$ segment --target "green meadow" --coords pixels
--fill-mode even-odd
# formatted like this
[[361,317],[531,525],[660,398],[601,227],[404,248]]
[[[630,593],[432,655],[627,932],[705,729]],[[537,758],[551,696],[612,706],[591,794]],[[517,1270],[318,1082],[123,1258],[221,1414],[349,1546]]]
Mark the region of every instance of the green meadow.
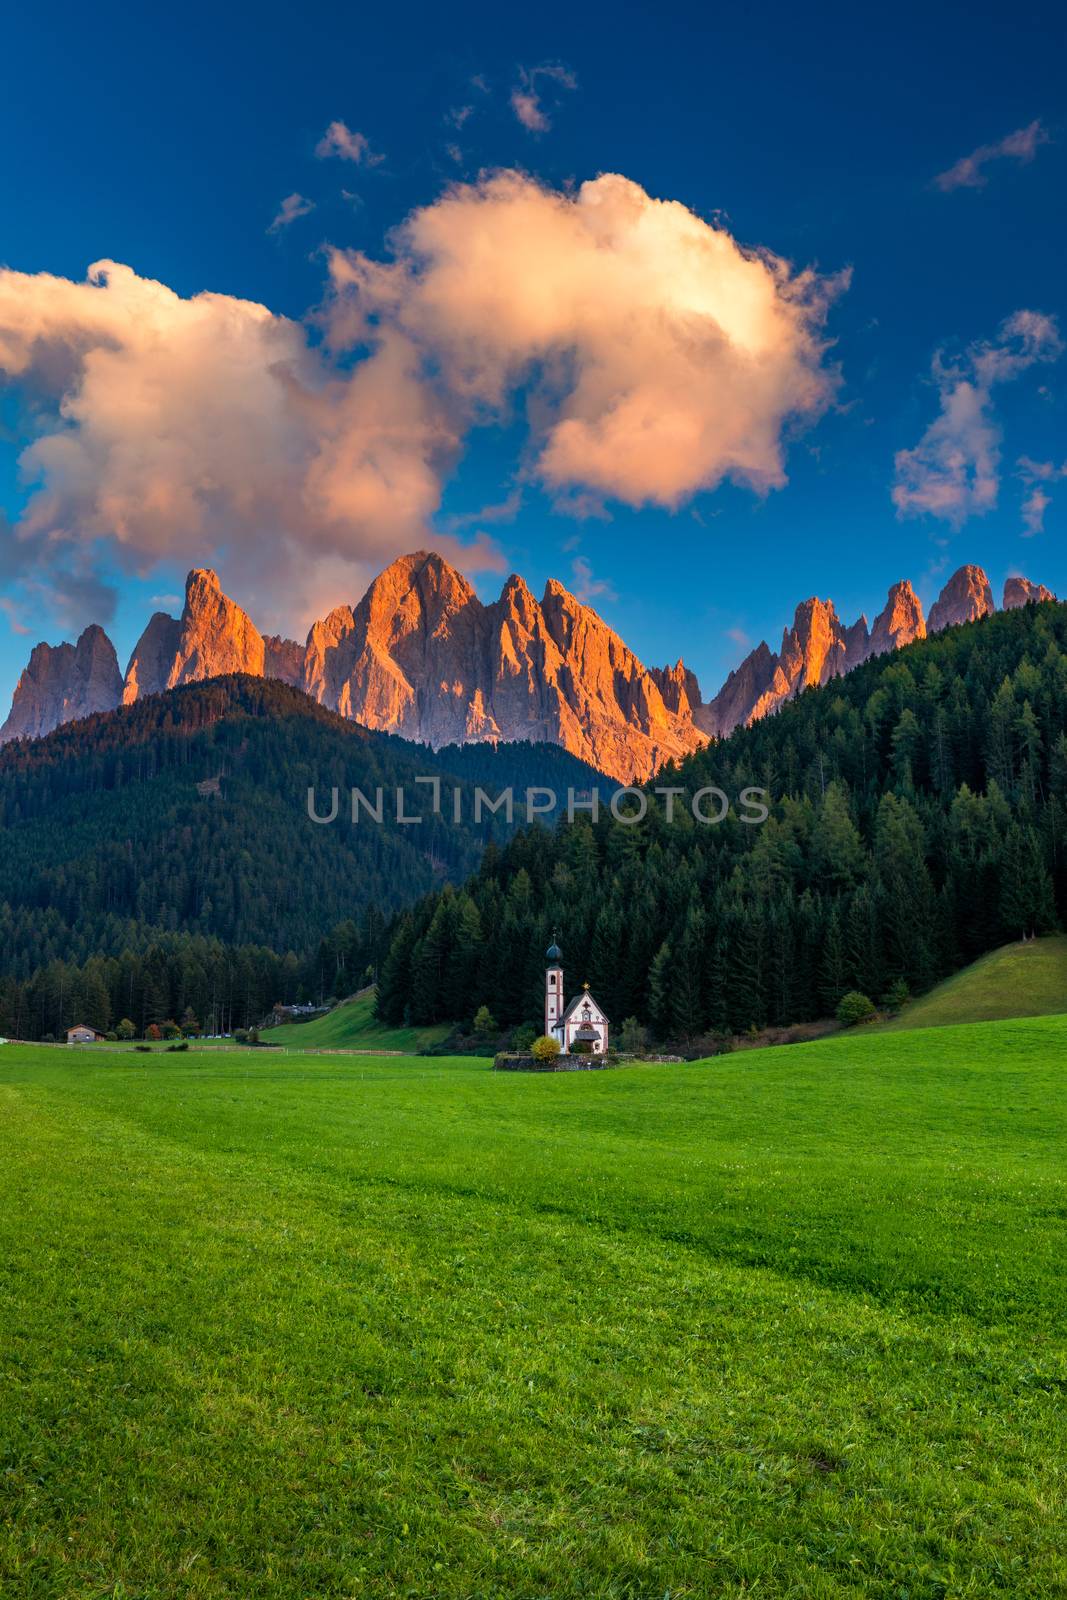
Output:
[[884,1027],[895,1030],[940,1026],[1013,1017],[1047,1015],[1067,1011],[1067,935],[1059,934],[1024,942],[1014,942],[993,951],[961,970],[909,1005]]
[[495,1074],[475,1060],[0,1049],[0,1588],[4,1600],[299,1600],[405,1596],[439,1600],[660,1600],[715,1596],[1052,1596],[1067,1593],[1063,1516],[1067,1377],[1064,1347],[1067,1016],[898,1033],[863,1033],[695,1064],[560,1075]]
[[439,1043],[450,1031],[448,1023],[424,1026],[392,1027],[375,1018],[373,991],[367,990],[345,1001],[326,1014],[306,1022],[280,1025],[263,1030],[262,1036],[267,1042],[284,1045],[287,1049],[352,1049],[364,1051],[418,1051]]

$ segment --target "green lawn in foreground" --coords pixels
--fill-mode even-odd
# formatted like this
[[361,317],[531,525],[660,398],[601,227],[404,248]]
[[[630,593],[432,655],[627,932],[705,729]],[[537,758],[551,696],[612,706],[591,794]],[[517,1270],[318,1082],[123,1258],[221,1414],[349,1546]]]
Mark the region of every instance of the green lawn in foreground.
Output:
[[900,1030],[1020,1017],[1067,1013],[1067,935],[1054,935],[1023,943],[1015,943],[993,951],[937,986],[934,990],[903,1009],[886,1027]]
[[6,1600],[388,1597],[458,1600],[756,1596],[1049,1596],[1063,1593],[1065,1185],[1067,1017],[892,1035],[858,1034],[695,1064],[558,1075],[497,1074],[466,1060],[72,1054],[20,1046],[0,1049],[0,1592]]
[[268,1041],[302,1049],[335,1048],[396,1050],[414,1052],[438,1043],[451,1031],[449,1025],[441,1024],[422,1027],[392,1028],[378,1021],[373,1014],[373,994],[368,991],[340,1005],[322,1017],[306,1023],[287,1024],[264,1030],[263,1037]]

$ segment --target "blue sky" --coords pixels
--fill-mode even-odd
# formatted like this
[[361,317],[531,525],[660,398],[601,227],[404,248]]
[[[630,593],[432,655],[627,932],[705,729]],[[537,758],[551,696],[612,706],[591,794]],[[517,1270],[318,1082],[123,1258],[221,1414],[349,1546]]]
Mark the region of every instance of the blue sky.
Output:
[[[762,247],[823,277],[850,272],[827,310],[820,370],[840,368],[836,396],[820,417],[783,422],[786,484],[760,492],[733,480],[680,496],[674,509],[601,495],[590,516],[590,496],[562,495],[531,472],[522,385],[503,414],[479,415],[451,456],[429,532],[465,540],[482,531],[537,592],[550,574],[585,593],[646,662],[686,659],[710,694],[751,642],[776,641],[796,602],[811,593],[833,598],[846,620],[878,609],[891,582],[908,575],[928,603],[948,573],[966,560],[984,564],[998,593],[1005,574],[1021,571],[1067,596],[1065,374],[1055,328],[1066,329],[1062,8],[768,6],[746,17],[739,8],[573,5],[374,8],[59,7],[9,20],[0,75],[0,124],[9,158],[0,172],[0,263],[15,273],[83,280],[90,263],[107,257],[187,298],[204,290],[261,303],[280,317],[300,319],[324,300],[328,246],[388,260],[387,234],[416,208],[434,207],[449,183],[512,168],[565,195],[602,172],[621,174],[656,200],[676,200],[747,247]],[[191,555],[177,534],[123,567],[106,535],[83,547],[69,527],[81,563],[57,613],[44,557],[27,573],[14,532],[3,533],[6,612],[0,618],[0,693],[5,699],[35,639],[55,641],[100,615],[123,662],[154,600],[178,593]],[[926,446],[916,471],[938,470],[931,425],[962,384],[981,391],[966,489],[948,515],[893,505],[896,454]],[[0,505],[17,528],[29,490],[17,459],[36,436],[77,426],[59,396],[10,376],[0,387]],[[229,590],[265,624],[301,635],[291,567],[272,584],[270,543],[238,560],[221,537],[215,557]],[[371,551],[350,576],[311,539],[297,561],[321,568],[329,604],[358,598],[357,574],[382,564]],[[367,142],[318,156],[331,122]],[[1004,324],[1024,308],[1045,318],[1036,341]],[[474,573],[480,593],[494,596],[505,573]],[[294,220],[271,228],[288,196]]]

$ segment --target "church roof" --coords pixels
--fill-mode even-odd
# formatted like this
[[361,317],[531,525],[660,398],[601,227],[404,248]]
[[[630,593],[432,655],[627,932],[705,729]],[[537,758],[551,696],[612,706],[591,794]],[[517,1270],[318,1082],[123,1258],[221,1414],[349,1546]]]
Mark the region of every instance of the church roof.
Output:
[[608,1020],[602,1009],[589,991],[588,987],[584,987],[566,1006],[560,1019],[561,1023],[571,1018],[582,1004],[588,1001],[604,1018],[606,1022]]
[[557,943],[553,941],[545,952],[546,956],[546,960],[550,963],[557,963],[562,960],[562,952]]

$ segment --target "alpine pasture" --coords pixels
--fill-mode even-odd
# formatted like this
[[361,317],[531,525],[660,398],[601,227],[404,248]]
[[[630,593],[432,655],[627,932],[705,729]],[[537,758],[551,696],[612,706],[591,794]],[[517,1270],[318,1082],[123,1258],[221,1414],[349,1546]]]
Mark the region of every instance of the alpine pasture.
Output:
[[148,1055],[11,1046],[0,1049],[0,1497],[0,1593],[23,1600],[290,1600],[358,1596],[456,1600],[756,1596],[1047,1596],[1063,1592],[1064,1345],[1067,1016],[898,1033],[864,1033],[693,1064],[554,1075],[494,1074],[482,1060],[198,1053]]

